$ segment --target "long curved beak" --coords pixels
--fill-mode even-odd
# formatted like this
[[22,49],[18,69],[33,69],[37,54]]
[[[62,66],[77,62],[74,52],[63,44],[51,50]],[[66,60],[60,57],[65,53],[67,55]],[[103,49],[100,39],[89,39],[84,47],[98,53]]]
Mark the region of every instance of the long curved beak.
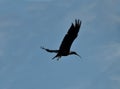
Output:
[[75,56],[76,55],[81,58],[83,58],[78,54],[76,52]]

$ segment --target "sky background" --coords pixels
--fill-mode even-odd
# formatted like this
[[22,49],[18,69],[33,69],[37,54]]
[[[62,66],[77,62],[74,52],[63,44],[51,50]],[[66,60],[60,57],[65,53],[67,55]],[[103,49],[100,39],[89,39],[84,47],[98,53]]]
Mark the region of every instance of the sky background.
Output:
[[[0,89],[120,89],[120,0],[60,0],[0,0]],[[82,20],[82,25],[78,37],[74,42],[71,49],[79,53],[82,57],[82,59],[76,56],[71,56],[63,57],[59,60],[61,61],[51,60],[56,54],[48,53],[40,48],[40,45],[50,49],[58,49],[62,40],[65,35],[71,24],[76,19]]]

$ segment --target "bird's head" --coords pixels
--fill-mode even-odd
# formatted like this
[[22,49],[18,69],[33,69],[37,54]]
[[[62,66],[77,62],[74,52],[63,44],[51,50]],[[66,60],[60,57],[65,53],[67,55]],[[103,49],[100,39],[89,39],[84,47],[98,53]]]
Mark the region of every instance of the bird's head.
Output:
[[72,51],[68,54],[70,55],[74,55],[72,54],[76,55],[81,58],[81,56],[75,52],[73,51]]

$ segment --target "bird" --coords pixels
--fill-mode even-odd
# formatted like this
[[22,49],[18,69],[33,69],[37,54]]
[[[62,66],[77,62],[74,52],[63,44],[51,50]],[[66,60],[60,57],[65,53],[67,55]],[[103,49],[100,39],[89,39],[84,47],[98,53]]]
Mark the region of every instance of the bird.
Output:
[[74,51],[70,51],[71,46],[73,42],[76,38],[78,35],[78,33],[80,29],[82,21],[78,19],[75,19],[75,25],[73,22],[68,30],[67,34],[65,35],[59,48],[59,50],[52,50],[42,47],[40,48],[42,49],[48,51],[46,52],[57,53],[56,56],[55,55],[52,59],[58,58],[56,59],[59,60],[62,56],[75,55],[81,58],[81,56],[77,53]]

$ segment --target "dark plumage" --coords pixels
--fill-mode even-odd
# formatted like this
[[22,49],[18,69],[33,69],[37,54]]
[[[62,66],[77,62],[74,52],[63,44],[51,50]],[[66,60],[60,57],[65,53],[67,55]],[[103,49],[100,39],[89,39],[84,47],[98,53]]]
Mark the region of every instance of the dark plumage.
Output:
[[75,24],[72,23],[72,24],[64,38],[59,48],[59,50],[53,50],[47,49],[43,47],[40,47],[43,49],[47,51],[48,52],[53,52],[58,54],[56,56],[51,59],[53,59],[57,57],[59,58],[57,59],[58,61],[61,56],[65,56],[72,55],[72,54],[76,55],[80,57],[80,55],[79,55],[75,52],[74,51],[70,51],[70,48],[73,42],[77,36],[80,28],[81,26],[81,21],[79,20],[75,20]]

